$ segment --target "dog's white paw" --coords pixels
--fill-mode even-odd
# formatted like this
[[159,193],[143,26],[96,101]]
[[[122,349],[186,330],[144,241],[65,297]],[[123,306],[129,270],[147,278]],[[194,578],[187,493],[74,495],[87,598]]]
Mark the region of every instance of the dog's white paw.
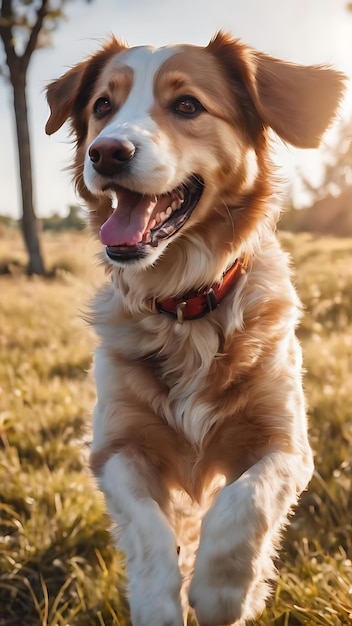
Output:
[[263,611],[268,590],[266,582],[254,574],[259,572],[258,562],[251,565],[243,560],[243,554],[237,558],[219,551],[216,557],[213,553],[202,551],[202,555],[198,553],[194,576],[189,589],[189,602],[194,610],[200,626],[224,626],[231,625],[242,626],[248,619],[253,619]]
[[[131,606],[131,616],[133,626],[150,626],[151,624],[154,626],[183,626],[184,623],[181,609],[178,603],[171,597],[164,596],[164,598],[156,599],[151,603],[149,598],[144,598],[145,602],[143,607],[140,602],[138,608]],[[140,598],[142,603],[143,598]]]
[[195,612],[200,626],[222,626],[242,623],[243,615],[243,608],[245,597],[245,590],[231,581],[225,582],[224,580],[220,581],[214,581],[204,580],[202,576],[196,575],[191,584],[189,594],[189,601]]
[[180,578],[179,574],[168,572],[162,568],[164,577],[150,575],[130,582],[130,599],[131,615],[133,626],[183,626],[184,623],[180,597]]
[[151,624],[154,626],[183,626],[184,622],[181,607],[179,601],[167,594],[162,596],[163,592],[160,592],[160,598],[153,598],[143,596],[138,599],[138,606],[131,603],[131,616],[133,626],[150,626]]

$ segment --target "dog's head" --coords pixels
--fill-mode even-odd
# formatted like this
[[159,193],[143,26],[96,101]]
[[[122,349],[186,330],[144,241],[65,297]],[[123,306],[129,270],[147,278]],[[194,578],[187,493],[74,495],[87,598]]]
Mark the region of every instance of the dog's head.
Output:
[[343,75],[327,68],[297,66],[257,53],[240,42],[220,33],[205,47],[182,45],[157,49],[150,47],[129,48],[114,39],[92,57],[74,67],[59,79],[48,86],[47,95],[51,113],[46,128],[48,134],[55,133],[69,117],[77,144],[75,173],[78,190],[90,206],[92,226],[99,231],[110,262],[123,265],[135,262],[151,265],[171,242],[193,229],[209,233],[209,245],[217,245],[210,240],[216,223],[221,240],[237,246],[267,211],[265,202],[271,191],[268,179],[266,132],[270,126],[282,139],[298,147],[316,147],[322,134],[331,122],[343,91]]

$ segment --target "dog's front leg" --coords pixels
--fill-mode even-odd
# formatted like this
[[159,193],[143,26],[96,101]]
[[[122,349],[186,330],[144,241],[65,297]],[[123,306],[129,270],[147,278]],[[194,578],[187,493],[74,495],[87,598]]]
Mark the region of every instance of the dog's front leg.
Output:
[[272,558],[275,553],[275,543],[278,539],[279,530],[292,506],[296,504],[299,493],[305,488],[312,474],[312,459],[310,451],[307,445],[305,457],[277,451],[264,457],[236,480],[222,489],[211,508],[203,519],[200,543],[195,565],[194,575],[190,588],[190,604],[194,607],[200,626],[215,626],[242,623],[242,620],[253,619],[263,610],[268,590],[267,582],[274,574]]
[[181,579],[178,564],[176,540],[164,514],[156,501],[151,495],[150,484],[155,480],[152,470],[138,454],[129,455],[123,451],[112,455],[106,463],[99,477],[100,486],[105,495],[110,514],[119,527],[119,545],[126,556],[129,583],[131,618],[134,626],[183,626],[183,621],[180,597]]

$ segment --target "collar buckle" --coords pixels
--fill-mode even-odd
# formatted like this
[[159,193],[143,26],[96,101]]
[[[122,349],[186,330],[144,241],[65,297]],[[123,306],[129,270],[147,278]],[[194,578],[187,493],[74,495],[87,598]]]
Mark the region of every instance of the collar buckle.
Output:
[[[194,317],[194,318],[198,317],[202,317],[218,308],[219,304],[218,299],[217,301],[216,295],[213,288],[210,288],[207,292],[203,294],[204,300],[204,308],[200,314]],[[185,316],[184,318],[185,308],[187,305],[187,301],[183,300],[183,301],[176,303],[176,319],[178,323],[182,324],[184,322]]]
[[185,302],[187,301],[181,301],[183,302],[179,302],[176,306],[176,319],[179,324],[182,324],[184,320],[184,309],[187,303]]
[[207,308],[204,312],[204,314],[208,313],[215,310],[219,305],[219,303],[216,297],[216,295],[213,288],[210,288],[206,294],[205,295]]

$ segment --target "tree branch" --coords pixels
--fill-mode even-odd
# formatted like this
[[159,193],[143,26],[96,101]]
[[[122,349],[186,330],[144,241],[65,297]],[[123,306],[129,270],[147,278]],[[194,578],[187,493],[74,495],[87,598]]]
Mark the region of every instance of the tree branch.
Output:
[[[48,0],[42,0],[41,5],[37,12],[37,18],[35,23],[32,28],[30,36],[24,53],[22,57],[24,65],[27,68],[31,56],[36,47],[37,42],[39,34],[42,28],[44,19],[48,12]],[[6,0],[7,2],[10,0]]]
[[2,5],[2,10],[0,20],[0,35],[3,42],[7,59],[7,64],[10,70],[18,58],[15,51],[13,33],[12,35],[13,17],[12,4],[11,0],[3,0]]

